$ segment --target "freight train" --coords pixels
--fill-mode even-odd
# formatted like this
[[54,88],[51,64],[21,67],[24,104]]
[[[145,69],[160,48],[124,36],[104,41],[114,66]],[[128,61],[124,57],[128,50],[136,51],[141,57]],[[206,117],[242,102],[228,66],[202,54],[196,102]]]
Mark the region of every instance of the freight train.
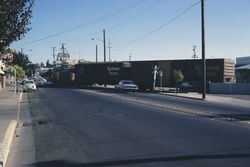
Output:
[[[163,87],[175,87],[176,84],[174,79],[173,72],[175,70],[179,70],[183,73],[185,82],[189,82],[195,85],[198,92],[201,88],[203,78],[202,67],[202,60],[198,59],[189,59],[187,60],[159,60],[147,61],[111,62],[89,63],[80,63],[75,65],[73,69],[56,70],[58,83],[76,84],[82,86],[90,86],[94,84],[105,85],[113,85],[117,84],[121,80],[132,80],[136,82],[140,90],[152,89],[153,85],[153,71],[154,66],[158,66],[158,72],[161,71],[163,73],[161,83]],[[206,68],[207,82],[232,82],[235,76],[235,65],[233,60],[229,59],[206,59]],[[161,76],[157,75],[156,82],[156,86],[160,86],[160,77]]]

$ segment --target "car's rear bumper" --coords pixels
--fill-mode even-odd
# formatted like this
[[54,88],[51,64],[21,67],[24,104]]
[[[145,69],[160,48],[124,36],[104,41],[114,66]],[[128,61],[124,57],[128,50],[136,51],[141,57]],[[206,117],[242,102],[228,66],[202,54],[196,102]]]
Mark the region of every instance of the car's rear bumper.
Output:
[[128,87],[130,88],[126,87],[124,88],[123,89],[123,90],[128,91],[138,91],[138,88],[136,88]]
[[36,91],[36,88],[25,88],[22,90],[27,91]]

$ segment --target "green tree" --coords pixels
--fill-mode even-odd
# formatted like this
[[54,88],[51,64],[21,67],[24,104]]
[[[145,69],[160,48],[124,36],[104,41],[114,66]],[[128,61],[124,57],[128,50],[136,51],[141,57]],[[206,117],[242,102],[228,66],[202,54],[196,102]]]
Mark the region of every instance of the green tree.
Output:
[[176,83],[176,94],[177,92],[179,83],[183,81],[184,77],[181,71],[179,70],[174,70],[174,79]]
[[14,72],[14,68],[16,70],[16,76],[17,80],[21,80],[21,79],[25,78],[26,74],[25,76],[25,72],[22,67],[21,67],[17,65],[13,65],[15,66],[11,66],[7,69],[6,74],[8,74],[12,76],[14,76],[15,75]]
[[8,64],[13,65],[17,65],[23,68],[23,70],[27,71],[31,62],[29,59],[28,55],[26,55],[20,52],[14,52],[13,55],[13,59],[11,63]]
[[30,19],[32,16],[32,11],[34,3],[34,0],[0,0],[0,49],[0,53],[4,53],[11,43],[18,40],[22,39],[27,32],[31,29],[30,24]]
[[25,73],[29,75],[27,76],[31,76],[35,74],[38,68],[39,70],[40,66],[37,62],[36,64],[32,63],[33,64],[30,64],[28,68],[28,72]]
[[41,68],[44,68],[45,66],[43,62],[41,62],[40,65]]
[[46,62],[46,67],[49,68],[53,67],[53,66],[48,59]]

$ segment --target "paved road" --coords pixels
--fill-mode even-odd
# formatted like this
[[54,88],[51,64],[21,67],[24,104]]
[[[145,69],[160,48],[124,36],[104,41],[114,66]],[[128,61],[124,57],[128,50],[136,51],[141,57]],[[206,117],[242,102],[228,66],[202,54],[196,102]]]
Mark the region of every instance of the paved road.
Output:
[[[249,110],[245,107],[240,108],[231,106],[229,107],[222,104],[214,104],[186,99],[162,96],[139,94],[117,94],[112,92],[102,91],[93,91],[73,89],[41,88],[35,93],[29,93],[27,101],[33,122],[33,134],[35,150],[35,163],[26,164],[32,166],[69,166],[76,167],[85,166],[89,167],[110,166],[148,167],[155,166],[206,166],[245,166],[250,164],[250,129],[248,125],[240,124],[236,121],[229,121],[196,115],[178,111],[170,108],[173,104],[186,108],[195,108],[195,110],[216,110],[216,112],[223,112],[230,108],[230,113],[237,113],[246,114]],[[32,124],[24,124],[24,128]],[[142,101],[140,97],[144,97]]]

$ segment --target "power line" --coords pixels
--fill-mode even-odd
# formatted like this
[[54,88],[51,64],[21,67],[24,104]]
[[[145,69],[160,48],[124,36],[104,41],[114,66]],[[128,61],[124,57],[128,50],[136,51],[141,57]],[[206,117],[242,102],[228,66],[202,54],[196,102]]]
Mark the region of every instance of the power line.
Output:
[[128,42],[127,43],[115,46],[114,47],[114,48],[121,47],[125,46],[130,45],[144,39],[145,38],[146,38],[151,35],[159,31],[168,25],[176,20],[180,17],[187,13],[187,12],[200,3],[200,1],[197,2],[192,5],[176,16],[171,19],[167,22],[161,25],[155,29],[144,35],[132,41]]
[[[159,4],[161,4],[159,3],[164,1],[160,0],[156,0],[155,2],[151,3],[141,10],[137,12],[135,12],[137,13],[133,15],[128,18],[126,18],[127,21],[122,21],[122,22],[108,28],[106,30],[110,31],[111,30],[116,29],[120,27],[125,24],[127,23],[125,22],[129,21],[139,15],[141,15],[146,12],[153,7]],[[92,36],[103,31],[103,29],[100,29],[100,30],[90,33],[82,35],[80,35],[73,37],[67,38],[67,42],[68,41],[74,40],[74,43],[76,38],[80,38],[84,37],[87,38],[88,36]]]
[[124,20],[121,22],[107,29],[108,30],[112,30],[120,27],[125,24],[125,22],[131,21],[131,19],[133,19],[137,17],[139,16],[137,15],[141,15],[147,12],[151,9],[156,6],[162,2],[163,2],[162,0],[158,0],[150,4],[145,8],[144,8],[141,10],[137,12],[133,15],[125,19],[128,21],[124,21]]
[[[141,15],[147,11],[151,8],[157,5],[159,5],[160,2],[162,2],[162,0],[158,0],[154,2],[149,4],[150,5],[145,8],[141,10],[135,14],[128,18],[126,19],[130,21],[132,21],[130,20],[136,17],[136,16]],[[88,38],[88,36],[92,36],[103,31],[102,29],[99,30],[94,32],[81,35],[80,35],[73,37],[67,38],[63,41],[68,41],[68,42],[72,40],[76,41],[74,40],[77,38],[81,38],[83,37]],[[126,24],[125,21],[123,21],[120,23],[115,25],[108,28],[107,29],[108,31],[119,28],[120,27],[125,24]],[[37,42],[42,41],[50,38],[50,36],[49,36],[45,39],[45,38],[32,41],[34,42],[29,42],[23,45],[25,45],[32,44]],[[170,13],[175,11],[178,9],[174,9],[176,10],[167,11],[167,13]],[[157,17],[159,15],[156,15],[153,17]],[[166,11],[163,13],[166,14]],[[136,23],[138,23],[137,21]]]
[[136,7],[137,6],[142,3],[144,3],[147,1],[145,0],[145,1],[141,2],[143,1],[138,1],[134,3],[119,9],[118,11],[112,13],[101,17],[82,24],[68,29],[57,33],[52,34],[48,36],[35,40],[34,40],[30,42],[25,43],[22,45],[27,45],[31,44],[45,40],[58,36],[59,36],[66,33],[79,29],[83,27],[86,27],[91,25],[97,22],[98,22],[109,19],[110,18],[114,16],[125,12],[131,9]]
[[[161,2],[162,2],[162,0],[158,0],[154,2],[149,4],[150,5],[137,12],[135,12],[137,13],[133,15],[128,18],[125,19],[128,21],[129,21],[139,15],[141,15],[146,12],[151,8],[157,5]],[[103,31],[101,28],[100,30],[99,30],[95,32],[82,35],[79,35],[75,37],[71,37],[71,39],[69,40],[81,37],[85,36],[83,37],[85,37],[94,35]],[[106,30],[110,31],[111,30],[116,29],[120,27],[125,24],[126,21],[123,20],[123,21],[117,24],[106,29]]]

